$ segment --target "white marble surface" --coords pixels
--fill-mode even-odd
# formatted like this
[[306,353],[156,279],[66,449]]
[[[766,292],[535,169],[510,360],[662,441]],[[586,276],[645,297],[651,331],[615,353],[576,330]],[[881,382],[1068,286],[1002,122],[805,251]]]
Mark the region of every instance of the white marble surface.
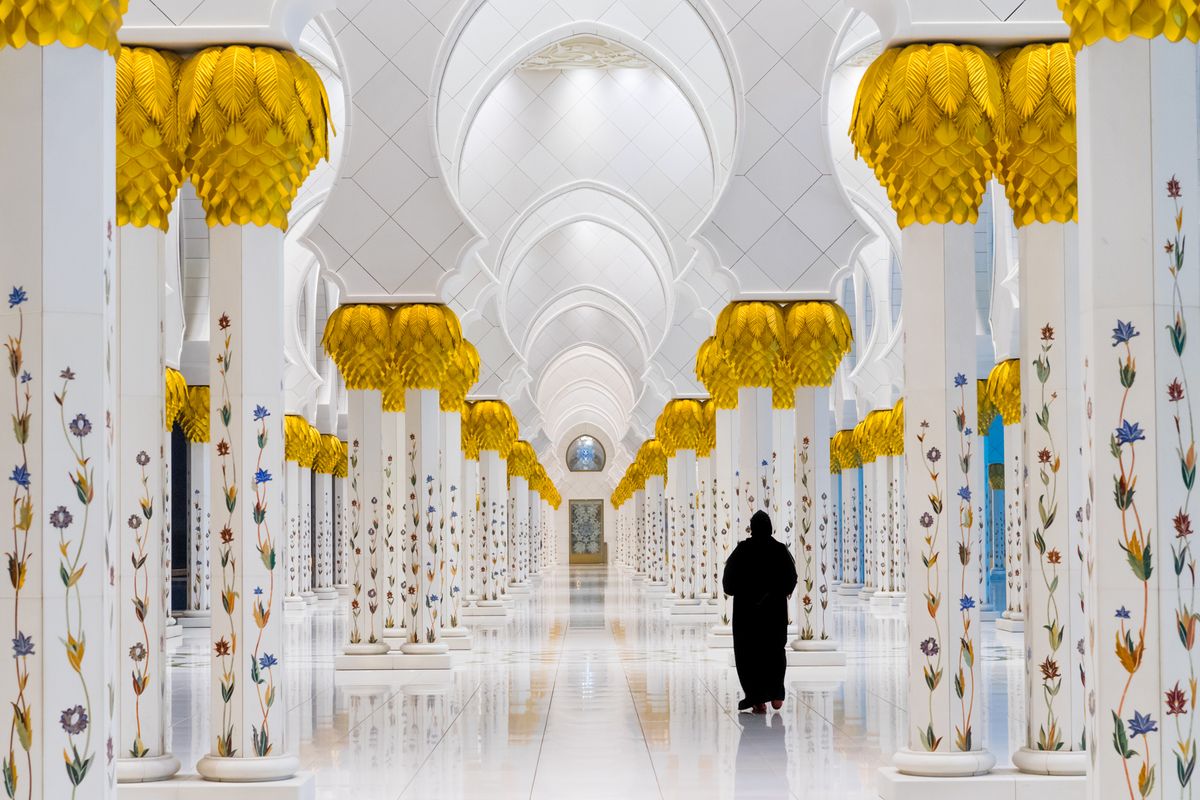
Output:
[[[725,650],[714,654],[703,646],[708,622],[673,618],[624,574],[599,568],[565,568],[536,580],[533,592],[516,600],[510,620],[474,626],[475,650],[454,653],[451,673],[355,673],[352,687],[334,675],[333,659],[346,633],[332,602],[289,617],[289,746],[299,749],[303,768],[316,772],[318,798],[365,800],[478,798],[482,799],[647,798],[876,798],[876,770],[905,739],[903,624],[899,608],[877,608],[856,599],[834,597],[834,627],[849,656],[844,681],[818,685],[789,674],[787,703],[781,712],[764,718],[736,714],[737,680]],[[982,650],[987,742],[1002,767],[1022,737],[1023,696],[1020,637],[995,633],[987,622]],[[208,631],[187,630],[171,659],[173,750],[189,772],[208,746]]]

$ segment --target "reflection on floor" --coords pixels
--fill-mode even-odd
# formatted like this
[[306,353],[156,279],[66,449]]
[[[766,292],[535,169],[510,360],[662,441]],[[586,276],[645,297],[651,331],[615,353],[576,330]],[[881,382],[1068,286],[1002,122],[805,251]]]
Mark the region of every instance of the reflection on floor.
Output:
[[[736,713],[738,686],[726,652],[715,653],[704,646],[707,623],[673,620],[627,576],[604,568],[580,567],[541,577],[532,594],[518,601],[507,624],[475,627],[475,650],[454,654],[455,668],[448,673],[355,674],[351,686],[333,671],[333,656],[345,639],[342,615],[324,605],[288,618],[290,654],[288,739],[306,769],[315,771],[319,798],[365,800],[484,798],[609,799],[674,798],[875,798],[875,772],[904,741],[904,626],[900,608],[876,608],[856,599],[834,598],[837,629],[849,657],[844,681],[817,684],[789,678],[789,698],[782,712],[764,718]],[[995,634],[987,623],[983,654],[988,745],[1003,766],[1022,737],[1024,699],[1020,635]],[[189,772],[208,746],[209,688],[207,629],[190,629],[172,657],[173,749]]]

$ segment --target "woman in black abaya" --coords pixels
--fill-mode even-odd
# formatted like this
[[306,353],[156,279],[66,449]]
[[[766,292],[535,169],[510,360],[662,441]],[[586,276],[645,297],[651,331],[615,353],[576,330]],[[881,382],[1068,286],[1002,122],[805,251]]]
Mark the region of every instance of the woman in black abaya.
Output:
[[778,710],[785,696],[784,684],[788,614],[788,600],[797,583],[797,575],[793,558],[785,545],[774,539],[771,518],[761,509],[751,517],[751,536],[738,544],[726,562],[723,575],[723,592],[734,598],[732,621],[736,670],[745,696],[739,703],[739,710],[750,708],[756,713],[765,713],[768,701]]

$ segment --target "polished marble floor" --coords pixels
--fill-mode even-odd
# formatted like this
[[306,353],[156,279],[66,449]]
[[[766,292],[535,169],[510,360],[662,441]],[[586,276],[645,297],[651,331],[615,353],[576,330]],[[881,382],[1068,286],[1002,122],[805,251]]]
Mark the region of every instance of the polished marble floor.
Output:
[[[305,769],[315,771],[318,797],[360,800],[487,798],[573,799],[712,798],[875,798],[875,772],[904,741],[904,705],[903,620],[899,608],[878,608],[856,599],[835,598],[836,628],[849,660],[842,676],[815,681],[789,673],[788,699],[782,711],[764,718],[735,712],[739,688],[726,651],[711,651],[705,645],[706,622],[674,620],[626,574],[597,567],[576,567],[540,577],[532,594],[516,602],[507,623],[476,625],[474,649],[455,653],[451,672],[334,673],[333,657],[345,638],[342,620],[332,603],[289,616],[289,739]],[[189,772],[208,746],[208,630],[192,628],[173,649],[171,669],[173,750]],[[1020,635],[998,634],[987,623],[983,649],[988,745],[1003,765],[1020,738],[1024,705]]]

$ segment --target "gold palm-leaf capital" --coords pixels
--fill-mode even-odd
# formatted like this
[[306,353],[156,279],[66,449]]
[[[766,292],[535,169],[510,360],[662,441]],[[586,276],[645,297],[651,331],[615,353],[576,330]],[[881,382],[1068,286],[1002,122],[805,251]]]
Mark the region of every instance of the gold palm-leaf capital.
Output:
[[389,306],[370,304],[339,305],[328,318],[322,337],[323,350],[335,362],[349,390],[382,390],[393,360],[390,326],[392,310]]
[[115,102],[116,120],[116,202],[117,224],[168,229],[169,216],[182,180],[182,166],[178,106],[178,85],[183,59],[174,53],[147,48],[131,48],[121,47],[117,58]]

